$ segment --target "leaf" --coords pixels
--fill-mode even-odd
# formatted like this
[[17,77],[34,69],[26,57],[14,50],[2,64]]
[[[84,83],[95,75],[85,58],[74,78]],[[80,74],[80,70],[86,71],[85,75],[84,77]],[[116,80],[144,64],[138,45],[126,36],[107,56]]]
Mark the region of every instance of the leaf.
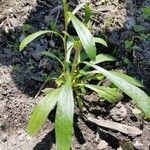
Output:
[[64,64],[63,63],[57,56],[50,52],[46,51],[42,51],[41,54],[54,59],[58,60],[63,67],[64,67]]
[[91,14],[91,10],[88,4],[85,5],[85,11],[84,9],[85,15],[85,19],[83,23],[86,24],[89,22]]
[[96,65],[94,65],[88,62],[83,62],[86,64],[90,66],[91,66],[104,75],[120,89],[134,100],[142,110],[145,113],[146,117],[150,118],[150,99],[148,95],[143,91],[137,87],[128,82],[122,78],[118,76],[117,76],[110,72]]
[[95,43],[99,43],[107,47],[108,47],[107,43],[104,39],[96,37],[93,38],[93,39]]
[[62,88],[62,90],[60,94],[57,106],[56,116],[55,121],[55,125],[56,139],[57,149],[60,150],[70,150],[72,137],[73,129],[73,124],[74,106],[74,101],[72,88],[71,77],[69,74],[66,78],[67,80],[65,84]]
[[82,22],[78,19],[70,12],[68,12],[68,14],[70,18],[77,33],[81,41],[82,45],[86,52],[88,56],[91,60],[95,60],[96,56],[96,49],[95,42],[94,42],[92,34],[90,32]]
[[60,89],[57,89],[47,94],[37,105],[34,109],[29,120],[27,127],[27,133],[32,136],[33,135],[37,133],[40,129],[46,120],[50,112],[54,107],[55,106],[57,101],[58,101],[58,97],[60,93]]
[[144,32],[145,30],[143,26],[139,25],[135,25],[134,27],[134,31],[137,32]]
[[144,85],[139,81],[127,75],[117,71],[112,71],[110,72],[117,76],[121,78],[134,85],[140,87],[144,87]]
[[63,40],[63,37],[58,33],[53,31],[47,30],[43,30],[45,31],[39,31],[32,34],[26,37],[21,43],[19,47],[20,51],[24,49],[27,45],[28,44],[35,39],[40,36],[47,33],[53,33],[57,35],[59,35]]
[[108,101],[112,103],[114,103],[119,101],[124,98],[123,97],[123,96],[120,90],[116,88],[112,88],[103,86],[99,86],[87,84],[85,84],[85,88],[86,87],[96,92],[97,92],[99,97],[103,97]]
[[144,14],[146,17],[150,17],[150,7],[145,7],[143,10]]
[[91,61],[91,63],[96,64],[97,64],[108,61],[115,61],[116,59],[110,55],[106,54],[99,54],[98,56],[97,54],[95,61]]
[[[106,54],[99,54],[98,56],[97,54],[95,61],[91,61],[92,64],[97,64],[108,61],[115,61],[116,59],[110,55]],[[90,67],[88,66],[86,66],[82,69],[86,70]],[[83,57],[82,58],[83,60]]]

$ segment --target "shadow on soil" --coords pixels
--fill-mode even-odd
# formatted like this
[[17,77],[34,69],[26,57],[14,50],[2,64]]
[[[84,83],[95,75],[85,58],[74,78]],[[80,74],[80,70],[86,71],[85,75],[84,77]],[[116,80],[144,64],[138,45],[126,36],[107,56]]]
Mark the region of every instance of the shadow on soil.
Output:
[[[57,22],[58,30],[62,30],[62,20],[63,16],[61,4],[60,2],[44,1],[37,0],[36,8],[35,6],[33,10],[32,9],[24,24],[32,25],[29,30],[23,32],[22,27],[18,25],[13,32],[5,33],[1,26],[0,45],[0,67],[11,67],[12,69],[11,76],[18,89],[19,89],[24,93],[30,96],[35,96],[41,86],[42,85],[47,74],[52,72],[58,69],[59,65],[54,61],[42,56],[39,52],[46,50],[52,50],[57,53],[63,54],[59,40],[54,40],[51,36],[47,35],[40,39],[36,40],[29,45],[26,51],[22,52],[18,52],[18,48],[19,42],[25,36],[41,29],[52,28],[52,26],[55,21]],[[97,34],[106,36],[110,42],[107,49],[106,48],[101,52],[111,53],[117,57],[117,67],[125,69],[131,74],[136,75],[137,79],[142,79],[145,85],[149,87],[150,75],[150,64],[142,60],[146,57],[146,60],[150,60],[150,53],[148,58],[146,46],[150,45],[145,41],[140,43],[142,46],[138,48],[144,49],[136,52],[126,50],[123,42],[128,39],[132,39],[136,34],[133,30],[133,24],[137,21],[137,18],[127,18],[126,22],[123,23],[131,29],[127,29],[124,27],[108,32],[103,33],[99,32]],[[48,150],[52,145],[54,141],[54,130],[44,137],[43,140],[34,147],[34,150],[43,150],[42,144],[44,143],[45,147],[44,146],[45,150]],[[76,124],[75,127],[75,134],[76,138],[79,138],[79,143],[84,145],[85,140],[80,130]],[[141,0],[137,1],[134,0],[135,8],[129,13],[134,15],[131,16],[137,16],[133,13],[138,12],[143,4]],[[13,25],[10,18],[14,18],[13,22],[17,19],[18,15],[8,15],[3,21],[3,23],[5,19],[6,26]],[[125,64],[123,60],[126,57],[131,63]],[[141,60],[138,60],[134,55],[145,57]],[[108,139],[104,139],[109,136],[100,137],[109,142]],[[125,7],[132,9],[130,5]],[[119,143],[118,142],[115,138],[115,143]],[[92,126],[86,123],[88,127]],[[142,67],[139,65],[143,65]]]

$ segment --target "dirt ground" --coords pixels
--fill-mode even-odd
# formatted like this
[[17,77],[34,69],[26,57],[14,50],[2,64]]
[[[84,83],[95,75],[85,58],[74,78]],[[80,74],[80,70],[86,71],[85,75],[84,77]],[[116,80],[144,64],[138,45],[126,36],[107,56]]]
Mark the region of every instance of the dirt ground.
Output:
[[[60,0],[6,0],[0,0],[0,150],[46,150],[55,149],[54,120],[54,112],[51,113],[48,120],[40,132],[32,138],[27,135],[25,129],[29,116],[33,108],[43,95],[42,94],[35,98],[34,98],[44,81],[48,73],[56,73],[59,66],[55,61],[41,55],[42,51],[47,50],[64,55],[58,38],[52,38],[48,35],[30,43],[26,51],[19,52],[18,47],[21,40],[29,34],[42,29],[52,29],[54,28],[60,32],[63,28],[63,21],[62,4]],[[134,76],[145,84],[145,92],[150,93],[150,35],[150,22],[149,18],[145,18],[143,14],[143,8],[150,5],[150,0],[92,0],[90,2],[93,14],[91,18],[92,28],[92,33],[96,36],[102,37],[106,39],[108,43],[108,48],[100,47],[100,52],[111,54],[117,58],[115,68],[119,68],[124,70],[130,75]],[[143,115],[136,115],[131,111],[137,107],[127,96],[121,103],[114,105],[104,102],[99,102],[97,96],[93,93],[88,93],[84,96],[85,104],[82,113],[76,109],[75,113],[74,130],[72,149],[75,150],[103,150],[116,150],[120,146],[125,147],[124,150],[150,150],[150,122],[144,119]],[[134,137],[104,128],[102,128],[86,120],[84,116],[91,116],[95,118],[101,117],[104,119],[119,122],[128,125],[137,127],[143,131],[141,135]],[[69,3],[71,9],[75,7],[80,0],[70,0]],[[135,28],[136,24],[143,27],[139,32]],[[125,115],[120,117],[119,112],[123,109],[126,113]],[[53,87],[53,83],[49,83],[45,86]],[[132,42],[131,46],[124,43]],[[28,30],[26,30],[28,24],[30,25]],[[53,25],[56,21],[56,26]]]

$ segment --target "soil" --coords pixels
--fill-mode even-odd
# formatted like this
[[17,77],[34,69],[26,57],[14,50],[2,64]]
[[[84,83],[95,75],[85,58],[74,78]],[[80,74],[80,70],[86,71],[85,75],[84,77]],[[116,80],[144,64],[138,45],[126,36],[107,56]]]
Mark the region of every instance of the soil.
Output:
[[[44,150],[55,149],[54,120],[54,113],[51,113],[49,119],[39,133],[32,138],[27,135],[25,129],[30,113],[37,102],[44,96],[41,93],[36,99],[35,96],[44,82],[48,74],[54,75],[59,75],[59,64],[53,60],[41,55],[41,52],[47,50],[60,55],[63,55],[62,48],[58,38],[55,38],[49,35],[43,37],[30,43],[26,51],[19,52],[18,47],[20,42],[26,35],[42,29],[52,29],[54,28],[59,31],[63,29],[63,22],[62,3],[58,0],[53,1],[43,0],[20,0],[22,1],[14,0],[0,0],[0,150]],[[100,47],[102,52],[114,55],[118,59],[115,65],[117,69],[122,69],[130,75],[134,76],[145,84],[145,92],[150,93],[150,39],[149,35],[150,31],[149,18],[145,18],[143,14],[143,8],[150,5],[150,0],[111,0],[105,1],[92,0],[90,4],[92,8],[93,14],[91,18],[92,28],[92,33],[97,36],[105,38],[108,43],[108,48]],[[135,104],[127,97],[121,102],[119,104],[113,105],[106,102],[100,102],[95,94],[96,93],[88,93],[84,96],[85,104],[82,114],[77,108],[75,112],[74,131],[72,149],[77,150],[92,150],[94,149],[101,150],[103,145],[105,150],[116,150],[121,144],[121,147],[127,150],[133,149],[142,150],[150,150],[150,122],[144,119],[143,115],[137,115],[132,112],[133,108],[137,108]],[[135,126],[144,131],[142,135],[135,137],[128,136],[122,133],[102,128],[86,120],[87,115],[96,118],[102,117],[104,119],[119,122],[128,125]],[[132,47],[127,48],[124,43],[128,40],[133,40],[133,44]],[[144,30],[139,32],[135,31],[134,26],[137,25],[143,26]],[[78,1],[73,1],[69,0],[70,8],[74,8]],[[50,82],[46,86],[54,88],[54,83]],[[26,29],[27,25],[31,25],[27,31]],[[124,114],[117,114],[123,110]],[[82,11],[77,15],[82,16]]]

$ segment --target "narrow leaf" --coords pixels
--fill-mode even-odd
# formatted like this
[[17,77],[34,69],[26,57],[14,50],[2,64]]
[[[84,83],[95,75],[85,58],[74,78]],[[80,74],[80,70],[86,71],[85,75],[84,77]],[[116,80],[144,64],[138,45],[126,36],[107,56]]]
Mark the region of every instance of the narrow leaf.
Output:
[[96,49],[95,42],[94,42],[92,34],[90,32],[82,22],[78,19],[70,12],[68,12],[68,14],[70,18],[77,33],[81,41],[82,45],[85,50],[87,54],[91,60],[95,60],[96,56]]
[[107,47],[108,46],[106,41],[104,39],[96,37],[95,37],[92,39],[96,42],[94,43],[99,43]]
[[114,103],[120,101],[123,97],[123,96],[120,90],[116,88],[112,88],[103,86],[99,86],[87,84],[84,86],[86,87],[96,92],[97,92],[98,96],[101,97],[105,98],[106,100],[112,103]]
[[55,123],[56,139],[57,149],[60,150],[70,150],[72,137],[73,129],[73,123],[74,105],[74,101],[72,87],[71,78],[69,74],[67,77],[67,80],[65,84],[62,88],[62,90],[60,94],[57,106],[56,117]]
[[41,54],[54,59],[58,60],[63,67],[64,67],[64,64],[63,63],[57,56],[50,52],[46,51],[42,51]]
[[52,33],[60,36],[62,39],[63,41],[63,37],[58,33],[53,31],[47,30],[43,30],[45,31],[39,31],[32,34],[26,37],[21,43],[19,47],[20,51],[24,49],[27,45],[28,44],[35,39],[40,36],[47,33]]
[[96,64],[97,64],[108,61],[115,61],[116,59],[110,55],[106,54],[99,54],[98,56],[97,54],[95,61],[91,61],[91,63]]
[[110,72],[117,76],[121,78],[134,85],[140,87],[144,87],[144,85],[139,81],[127,75],[117,71],[112,71]]
[[137,87],[128,82],[122,78],[117,76],[110,72],[96,65],[94,65],[88,62],[83,62],[86,64],[93,67],[94,68],[104,75],[111,81],[120,89],[134,100],[142,110],[145,113],[146,117],[150,118],[150,99],[148,95],[143,91]]
[[34,109],[32,113],[27,126],[27,130],[28,134],[32,136],[33,135],[37,133],[40,129],[46,120],[48,116],[48,115],[52,109],[53,109],[56,104],[57,100],[58,102],[58,98],[60,91],[60,89],[56,89],[58,90],[55,90],[47,94],[37,105]]
[[91,14],[91,10],[88,4],[86,4],[85,7],[84,11],[85,13],[85,17],[84,24],[87,24],[89,22]]

